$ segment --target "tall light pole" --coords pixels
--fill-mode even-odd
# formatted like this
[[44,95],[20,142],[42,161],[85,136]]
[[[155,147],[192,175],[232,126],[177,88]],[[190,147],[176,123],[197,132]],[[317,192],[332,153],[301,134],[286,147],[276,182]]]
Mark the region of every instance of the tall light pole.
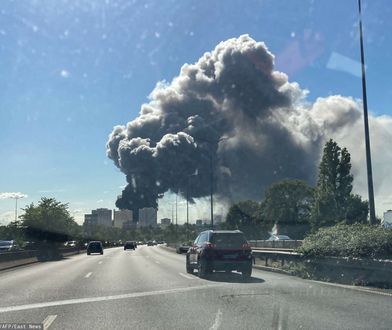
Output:
[[17,209],[18,199],[21,197],[17,196],[15,198],[14,196],[15,202],[15,223],[17,220]]
[[374,193],[373,187],[372,164],[371,160],[370,139],[369,133],[368,114],[366,83],[365,66],[364,51],[363,40],[362,21],[361,4],[361,0],[358,0],[359,20],[360,44],[361,63],[362,73],[362,87],[363,101],[364,123],[365,138],[366,156],[367,169],[368,189],[370,224],[375,224],[376,222],[375,210]]
[[[214,225],[213,206],[213,198],[214,188],[213,190],[214,182],[214,163],[213,154],[210,150],[210,154],[209,152],[208,155],[210,162],[210,207],[211,229],[214,229]],[[194,138],[208,143],[211,144],[215,143],[219,144],[222,140],[228,139],[228,137],[222,137],[215,141],[213,141],[203,138],[197,137],[199,136],[194,136]]]
[[214,175],[213,160],[213,156],[211,153],[210,158],[210,207],[211,227],[212,231],[214,229],[214,225],[213,208],[213,195]]

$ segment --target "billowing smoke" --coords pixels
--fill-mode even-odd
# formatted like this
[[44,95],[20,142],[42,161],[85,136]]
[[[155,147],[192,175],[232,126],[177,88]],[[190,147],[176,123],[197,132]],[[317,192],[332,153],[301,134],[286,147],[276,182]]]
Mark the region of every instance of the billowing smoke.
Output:
[[286,74],[274,70],[274,57],[268,50],[265,44],[254,40],[246,34],[220,43],[212,52],[207,52],[194,64],[184,64],[180,73],[171,83],[160,82],[150,95],[150,103],[142,105],[139,116],[124,126],[115,126],[107,144],[107,154],[126,176],[128,184],[115,204],[120,208],[135,209],[150,206],[157,207],[157,200],[169,190],[191,200],[209,195],[211,179],[214,183],[214,191],[220,199],[233,201],[250,198],[260,200],[266,187],[275,181],[287,178],[304,179],[311,183],[315,182],[320,152],[326,139],[341,134],[342,128],[360,122],[361,113],[355,100],[338,96],[319,99],[313,104],[306,103],[306,91],[301,89],[297,83],[290,83]]

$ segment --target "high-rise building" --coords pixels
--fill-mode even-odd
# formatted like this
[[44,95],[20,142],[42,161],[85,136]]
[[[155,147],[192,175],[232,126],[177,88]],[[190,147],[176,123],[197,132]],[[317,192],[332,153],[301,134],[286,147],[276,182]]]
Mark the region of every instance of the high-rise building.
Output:
[[97,225],[109,227],[113,226],[112,225],[112,210],[104,208],[98,208],[100,209],[92,210],[91,214],[94,215],[96,215],[97,219]]
[[98,221],[97,215],[95,214],[85,214],[84,217],[84,224],[82,224],[86,227],[93,227],[97,225]]
[[125,226],[126,226],[133,221],[133,212],[130,210],[114,210],[113,213],[113,226],[117,228],[123,228],[125,224]]
[[149,207],[147,208],[145,208],[139,209],[139,219],[138,223],[139,227],[152,226],[157,226],[157,211],[155,208]]

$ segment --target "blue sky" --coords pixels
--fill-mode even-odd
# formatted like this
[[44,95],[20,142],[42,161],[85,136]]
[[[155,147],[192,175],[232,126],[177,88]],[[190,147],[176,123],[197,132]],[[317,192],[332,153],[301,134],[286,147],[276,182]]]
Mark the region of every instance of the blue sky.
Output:
[[[289,73],[289,81],[296,81],[310,92],[307,100],[314,101],[317,97],[338,94],[361,98],[361,80],[354,74],[330,68],[332,59],[341,55],[355,61],[359,60],[357,16],[357,1],[280,1],[274,0],[244,1],[76,1],[27,0],[23,1],[2,1],[0,5],[0,148],[0,192],[22,192],[29,196],[20,205],[37,201],[42,196],[52,196],[69,203],[77,219],[81,221],[83,213],[97,207],[114,207],[115,200],[125,182],[125,178],[105,155],[105,144],[113,126],[126,123],[138,115],[141,104],[148,101],[148,96],[158,81],[165,80],[169,81],[178,74],[182,64],[195,62],[204,52],[211,50],[221,41],[247,33],[257,41],[264,41],[276,58],[276,69]],[[391,78],[392,28],[390,2],[385,1],[363,1],[369,108],[376,115],[391,114],[392,82]],[[13,217],[13,200],[0,200],[0,221],[6,222]],[[169,208],[162,208],[160,216],[171,216]],[[192,210],[191,217],[203,216],[204,211]]]

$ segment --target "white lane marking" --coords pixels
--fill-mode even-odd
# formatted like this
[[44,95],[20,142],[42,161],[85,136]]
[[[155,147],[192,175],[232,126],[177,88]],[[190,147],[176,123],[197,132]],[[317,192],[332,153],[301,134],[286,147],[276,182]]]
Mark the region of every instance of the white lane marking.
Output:
[[42,323],[43,323],[43,329],[46,330],[47,330],[57,317],[57,315],[48,315],[44,320]]
[[214,323],[210,328],[210,330],[215,330],[219,329],[220,326],[222,321],[222,313],[220,309],[218,309],[215,319]]
[[97,297],[79,298],[64,300],[45,302],[29,304],[4,307],[0,307],[0,313],[10,312],[43,308],[58,306],[70,305],[88,303],[96,302],[117,300],[142,297],[162,295],[174,293],[181,293],[193,291],[201,290],[226,286],[231,283],[220,283],[218,284],[204,285],[187,287],[183,288],[178,288],[163,290],[152,291],[131,293],[125,294],[106,296]]
[[[302,281],[312,282],[324,285],[343,288],[348,289],[355,291],[363,292],[371,294],[375,294],[379,295],[392,297],[392,293],[388,292],[379,291],[373,290],[367,287],[362,288],[358,286],[353,286],[336,283],[319,281],[315,280],[308,279],[304,279],[297,277],[293,277],[293,279],[294,279]],[[265,271],[253,268],[253,272],[255,270],[265,274],[266,271]],[[274,277],[274,279],[277,278],[282,280],[286,280],[284,278],[280,277]],[[290,276],[292,275],[288,275],[286,276]],[[270,272],[267,271],[269,274]]]
[[318,281],[314,280],[307,280],[310,281],[315,282],[317,283],[326,285],[331,286],[344,288],[367,293],[371,293],[380,295],[392,297],[392,293],[387,292],[377,291],[370,289],[364,288],[341,284],[335,283]]
[[102,264],[102,261],[99,261],[98,264]]
[[179,272],[179,275],[185,278],[193,280],[196,279],[194,277],[187,275],[183,273]]
[[155,263],[160,264],[160,262],[159,261],[155,261]]
[[85,277],[85,278],[89,278],[92,274],[92,272],[90,272],[86,274]]

